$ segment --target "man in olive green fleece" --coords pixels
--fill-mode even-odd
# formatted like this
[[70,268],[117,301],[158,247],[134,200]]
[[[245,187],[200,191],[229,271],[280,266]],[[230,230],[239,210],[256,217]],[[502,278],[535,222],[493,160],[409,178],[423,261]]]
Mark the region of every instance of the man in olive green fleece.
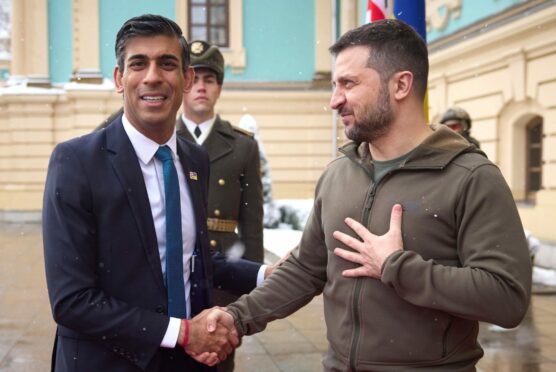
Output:
[[473,371],[483,352],[477,342],[478,322],[483,321],[509,327],[517,326],[526,312],[530,296],[531,268],[524,233],[512,195],[499,170],[482,152],[444,126],[432,127],[426,125],[423,106],[428,73],[427,47],[416,32],[401,21],[387,20],[371,23],[350,31],[341,37],[329,50],[336,56],[331,105],[341,116],[347,136],[353,141],[339,149],[345,155],[329,163],[317,185],[313,210],[297,249],[261,286],[227,307],[227,311],[216,309],[209,314],[209,331],[221,323],[234,325],[241,336],[263,331],[269,321],[287,316],[306,304],[316,295],[323,293],[329,349],[323,361],[325,371]]

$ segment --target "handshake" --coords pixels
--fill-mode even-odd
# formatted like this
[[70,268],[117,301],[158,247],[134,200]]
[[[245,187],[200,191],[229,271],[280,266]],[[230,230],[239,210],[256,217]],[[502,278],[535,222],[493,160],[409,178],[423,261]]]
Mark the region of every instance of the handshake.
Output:
[[234,324],[234,319],[230,313],[226,312],[226,308],[216,306],[205,310],[190,320],[182,320],[178,340],[178,345],[182,346],[187,354],[199,362],[211,366],[223,361],[239,344],[239,337]]
[[[185,352],[198,362],[211,366],[216,364],[225,360],[230,353],[239,345],[239,336],[235,327],[233,316],[227,312],[225,307],[216,306],[205,310],[190,320],[182,320],[178,337],[178,344],[184,348]],[[265,279],[291,255],[291,250],[273,265],[267,266],[264,275]]]

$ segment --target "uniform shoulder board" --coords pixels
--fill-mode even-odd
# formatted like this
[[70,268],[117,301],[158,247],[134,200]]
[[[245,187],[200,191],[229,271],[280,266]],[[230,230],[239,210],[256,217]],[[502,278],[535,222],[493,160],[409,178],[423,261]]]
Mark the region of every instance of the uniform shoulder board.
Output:
[[254,133],[245,129],[239,127],[234,125],[232,125],[233,130],[239,133],[247,136],[251,138],[255,137],[254,136]]

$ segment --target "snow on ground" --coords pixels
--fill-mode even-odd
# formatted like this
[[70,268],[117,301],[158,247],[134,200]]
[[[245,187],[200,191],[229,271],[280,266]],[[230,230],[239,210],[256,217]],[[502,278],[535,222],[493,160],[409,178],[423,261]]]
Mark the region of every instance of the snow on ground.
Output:
[[533,278],[532,276],[533,283],[536,283],[551,286],[556,286],[556,270],[543,268],[534,265],[533,270]]
[[264,229],[264,245],[265,249],[269,251],[278,257],[282,257],[299,243],[302,233],[302,231],[280,228],[276,229]]
[[[300,230],[303,230],[308,219],[309,215],[312,210],[313,204],[314,203],[312,197],[307,199],[282,199],[274,200],[274,206],[278,209],[283,208],[287,209],[290,213],[294,213],[297,215],[300,226]],[[287,228],[286,226],[283,227]]]

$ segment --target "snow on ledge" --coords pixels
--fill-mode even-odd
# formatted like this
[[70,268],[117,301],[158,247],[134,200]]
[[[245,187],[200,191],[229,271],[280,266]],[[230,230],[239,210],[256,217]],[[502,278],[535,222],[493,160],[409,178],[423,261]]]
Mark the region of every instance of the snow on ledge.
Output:
[[0,88],[0,96],[15,95],[59,95],[64,93],[64,90],[56,87],[50,88],[28,87],[24,84],[19,84],[17,85],[13,85]]
[[110,79],[103,79],[103,83],[99,84],[93,84],[70,82],[60,85],[54,85],[50,88],[32,87],[27,86],[26,82],[0,87],[0,96],[15,95],[61,95],[69,91],[115,91],[115,84]]
[[89,84],[85,83],[71,82],[64,84],[64,90],[71,90],[94,91],[98,91],[115,90],[115,85],[111,80],[107,79],[103,79],[103,84]]

